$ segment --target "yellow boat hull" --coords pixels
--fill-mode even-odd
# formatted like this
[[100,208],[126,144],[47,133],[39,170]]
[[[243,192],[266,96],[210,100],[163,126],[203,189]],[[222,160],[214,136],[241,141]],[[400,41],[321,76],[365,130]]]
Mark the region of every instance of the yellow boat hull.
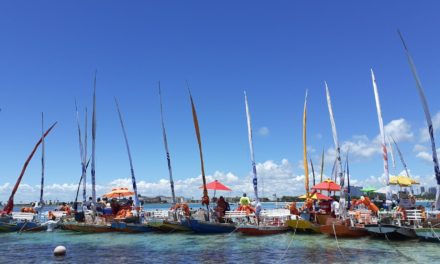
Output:
[[291,228],[298,231],[309,232],[317,233],[321,233],[319,225],[313,223],[309,221],[302,219],[294,219],[286,221],[286,224]]

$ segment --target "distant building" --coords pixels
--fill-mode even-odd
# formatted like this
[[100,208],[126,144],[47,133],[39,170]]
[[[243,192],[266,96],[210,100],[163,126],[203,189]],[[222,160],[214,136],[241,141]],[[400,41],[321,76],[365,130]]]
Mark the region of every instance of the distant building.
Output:
[[437,193],[436,192],[436,187],[429,187],[428,192],[428,193],[433,194]]
[[420,187],[420,192],[423,193],[425,192],[425,187],[423,186]]
[[350,186],[350,194],[351,196],[355,196],[359,197],[363,195],[363,192],[361,190],[364,188],[361,186]]

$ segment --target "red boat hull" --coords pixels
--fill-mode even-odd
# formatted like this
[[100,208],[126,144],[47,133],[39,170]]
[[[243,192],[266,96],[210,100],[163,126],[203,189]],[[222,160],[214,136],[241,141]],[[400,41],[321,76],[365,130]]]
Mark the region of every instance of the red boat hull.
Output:
[[320,229],[323,234],[326,234],[330,236],[334,236],[336,232],[336,237],[364,237],[369,235],[368,231],[364,228],[360,227],[353,227],[338,223],[334,223],[334,226],[333,224],[320,226]]

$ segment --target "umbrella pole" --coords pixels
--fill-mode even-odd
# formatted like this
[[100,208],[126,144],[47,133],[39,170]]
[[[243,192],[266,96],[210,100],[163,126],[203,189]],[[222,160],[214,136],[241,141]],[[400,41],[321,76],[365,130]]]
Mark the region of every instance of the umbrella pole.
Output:
[[214,199],[216,196],[216,189],[214,189]]

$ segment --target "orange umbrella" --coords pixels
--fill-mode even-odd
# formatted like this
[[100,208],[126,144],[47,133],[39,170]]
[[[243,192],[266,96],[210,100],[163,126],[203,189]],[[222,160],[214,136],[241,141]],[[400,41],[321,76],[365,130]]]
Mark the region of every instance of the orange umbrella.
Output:
[[111,192],[108,193],[103,195],[104,198],[117,198],[121,197],[134,195],[134,192],[128,190],[128,188],[113,188]]
[[[206,185],[206,189],[214,190],[214,198],[217,190],[227,191],[231,191],[231,189],[221,183],[217,180],[214,181],[207,184]],[[201,189],[204,187],[202,186],[199,188]]]
[[320,193],[313,193],[315,194],[310,194],[308,198],[306,194],[299,197],[297,197],[303,199],[310,198],[314,200],[329,200],[334,199],[330,197],[322,194]]

